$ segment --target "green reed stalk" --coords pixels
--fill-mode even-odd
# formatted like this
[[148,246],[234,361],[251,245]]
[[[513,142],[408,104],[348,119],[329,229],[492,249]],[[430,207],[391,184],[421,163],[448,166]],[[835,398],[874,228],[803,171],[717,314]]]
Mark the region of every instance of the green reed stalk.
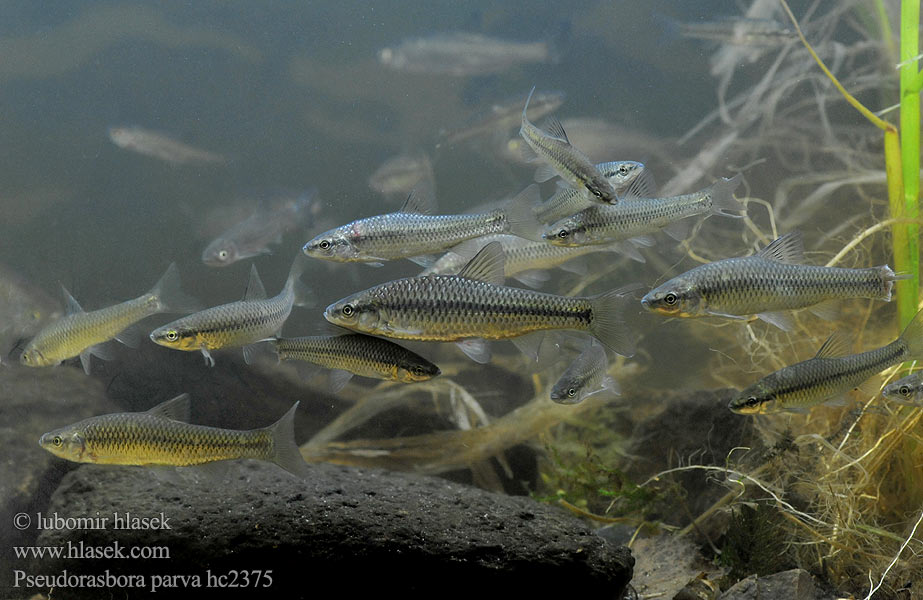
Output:
[[[899,154],[901,165],[903,194],[898,197],[889,196],[889,206],[892,217],[911,219],[917,219],[919,215],[920,151],[920,93],[923,74],[917,68],[918,60],[913,60],[919,53],[920,0],[903,0],[901,5],[900,28],[900,124],[901,136]],[[897,300],[901,329],[907,324],[917,311],[920,281],[919,264],[919,225],[914,222],[895,226],[892,231],[895,271],[911,274],[911,279],[897,282]],[[889,158],[886,151],[886,163]]]

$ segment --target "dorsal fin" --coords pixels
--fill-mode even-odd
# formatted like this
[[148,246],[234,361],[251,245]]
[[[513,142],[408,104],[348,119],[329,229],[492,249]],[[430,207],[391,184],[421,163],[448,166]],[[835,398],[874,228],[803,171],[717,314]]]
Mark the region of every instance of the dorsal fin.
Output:
[[543,125],[543,129],[550,135],[555,138],[562,140],[567,143],[570,144],[569,140],[561,122],[553,115],[546,119]]
[[849,354],[849,348],[851,343],[849,336],[839,331],[837,331],[830,335],[818,351],[814,358],[832,358],[844,356]]
[[65,305],[65,314],[67,315],[76,313],[80,313],[84,312],[84,310],[63,285],[61,287]]
[[267,296],[262,282],[258,274],[255,264],[254,263],[251,267],[250,277],[244,297],[245,301],[265,299]]
[[401,207],[398,212],[404,213],[429,215],[434,213],[436,208],[435,199],[428,193],[415,190],[412,190],[408,195],[404,203]]
[[190,397],[188,393],[184,393],[155,406],[147,411],[148,414],[159,417],[188,423],[190,415]]
[[803,262],[804,258],[804,249],[802,236],[799,231],[792,231],[777,238],[756,254],[765,259],[792,264],[799,264]]
[[499,241],[493,241],[484,246],[462,269],[457,276],[474,280],[487,282],[493,284],[502,285],[505,278],[505,254]]
[[624,195],[626,199],[633,199],[642,198],[647,199],[656,197],[656,184],[653,175],[650,171],[645,169],[635,179],[629,186]]

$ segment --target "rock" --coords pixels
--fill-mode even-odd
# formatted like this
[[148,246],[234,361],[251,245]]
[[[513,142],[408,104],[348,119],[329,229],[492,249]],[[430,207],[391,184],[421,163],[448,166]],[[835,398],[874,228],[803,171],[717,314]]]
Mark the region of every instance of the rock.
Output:
[[753,575],[742,580],[721,595],[719,600],[819,600],[813,578],[808,572],[802,569],[794,569],[763,577]]
[[[657,473],[681,464],[713,465],[726,466],[728,453],[734,448],[743,447],[759,448],[760,444],[754,432],[753,419],[732,413],[726,406],[736,391],[730,389],[710,391],[680,392],[657,399],[667,408],[638,424],[632,437],[632,443],[627,455],[637,457],[626,470],[634,481],[643,481]],[[659,516],[665,522],[676,525],[689,523],[688,515],[698,516],[727,492],[727,488],[709,481],[709,473],[697,469],[669,475],[685,489],[688,511],[673,511]]]
[[[471,594],[574,592],[617,599],[631,578],[633,560],[627,547],[612,547],[582,523],[561,510],[526,498],[500,495],[430,477],[322,464],[310,465],[311,475],[303,482],[269,464],[249,461],[231,465],[231,476],[220,484],[168,483],[155,477],[149,469],[86,465],[64,478],[46,512],[64,517],[109,516],[111,520],[103,530],[47,529],[39,538],[40,545],[110,546],[117,541],[121,548],[162,546],[169,549],[169,560],[80,560],[46,559],[30,564],[19,561],[12,568],[35,573],[99,574],[106,570],[113,575],[141,575],[148,590],[158,575],[199,575],[200,581],[173,582],[205,593],[209,576],[249,570],[271,570],[272,588],[258,592],[308,597],[331,586],[351,597],[390,590],[404,597]],[[168,529],[115,529],[113,514],[167,519]],[[99,589],[68,589],[68,598],[99,598]],[[130,597],[141,595],[125,588]]]
[[[106,397],[101,382],[84,374],[81,370],[65,366],[45,369],[37,369],[5,364],[0,369],[0,446],[3,450],[0,460],[0,515],[4,520],[0,529],[0,564],[8,564],[12,545],[27,545],[34,543],[39,531],[30,525],[20,529],[9,521],[18,513],[32,515],[46,508],[51,494],[65,473],[78,466],[55,457],[39,446],[38,439],[45,432],[91,416],[115,411],[115,407]],[[0,586],[6,585],[11,574],[4,568],[0,573]]]

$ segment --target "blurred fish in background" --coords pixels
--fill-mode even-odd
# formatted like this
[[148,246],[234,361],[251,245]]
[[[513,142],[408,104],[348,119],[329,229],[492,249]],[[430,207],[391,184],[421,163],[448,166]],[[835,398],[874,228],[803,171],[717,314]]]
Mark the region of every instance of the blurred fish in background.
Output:
[[288,232],[306,229],[320,210],[320,205],[317,201],[317,190],[313,188],[297,197],[286,197],[265,203],[256,209],[250,217],[240,222],[221,234],[206,247],[202,255],[203,264],[213,267],[225,267],[245,258],[272,253],[270,246],[281,244],[283,236]]

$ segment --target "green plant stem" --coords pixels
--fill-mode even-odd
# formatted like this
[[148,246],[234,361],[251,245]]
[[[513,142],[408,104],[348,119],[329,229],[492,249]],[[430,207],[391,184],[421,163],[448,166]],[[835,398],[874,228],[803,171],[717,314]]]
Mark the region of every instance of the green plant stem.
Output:
[[[915,219],[919,216],[920,152],[920,73],[917,68],[917,61],[913,60],[919,53],[919,34],[920,0],[903,0],[901,4],[900,67],[900,124],[901,136],[899,152],[901,162],[902,182],[902,197],[895,199],[889,196],[891,215],[897,218]],[[908,223],[896,226],[892,230],[895,266],[896,271],[910,274],[912,278],[897,282],[897,301],[901,329],[909,322],[917,311],[920,281],[919,270],[919,224]],[[886,140],[886,163],[888,158]]]

